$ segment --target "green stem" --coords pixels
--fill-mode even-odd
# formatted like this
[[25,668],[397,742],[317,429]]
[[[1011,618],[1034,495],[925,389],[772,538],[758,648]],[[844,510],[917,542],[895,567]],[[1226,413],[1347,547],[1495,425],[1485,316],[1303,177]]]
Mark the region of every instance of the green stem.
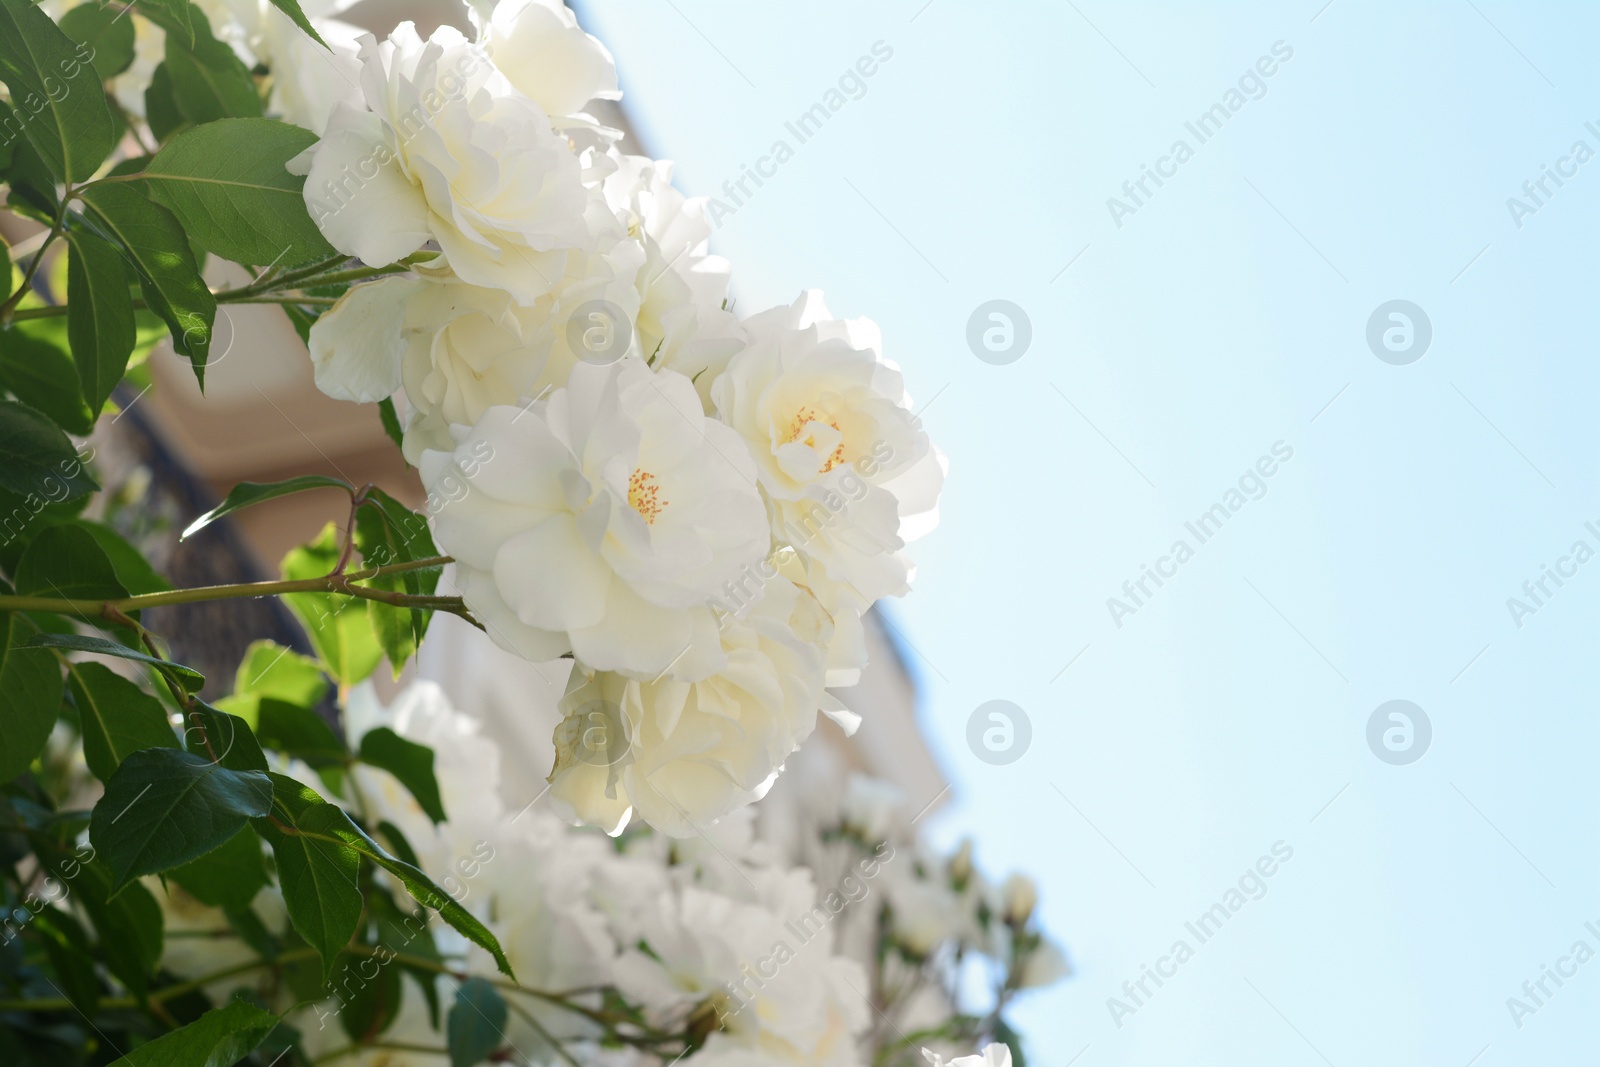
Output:
[[269,276],[235,291],[244,294],[265,292],[277,287],[282,287],[331,270],[349,261],[351,257],[341,254],[307,266],[285,271],[274,276]]
[[[566,994],[552,993],[527,987],[511,980],[499,978],[484,978],[491,985],[507,991],[528,995],[587,1018],[605,1027],[609,1032],[618,1022],[639,1025],[632,1020],[612,1013],[575,1004],[566,999]],[[383,949],[383,958],[404,966],[446,975],[462,982],[473,976],[464,971],[449,967],[438,961],[402,953],[393,953]],[[658,1042],[680,1040],[679,1036],[643,1027],[649,1040]],[[357,956],[378,956],[378,949],[353,944],[346,947],[345,951]],[[302,833],[300,836],[317,836]]]
[[352,572],[307,579],[233,584],[183,589],[137,595],[113,600],[72,599],[8,595],[0,596],[0,611],[16,610],[107,617],[110,612],[123,613],[157,607],[232,599],[265,597],[304,592],[329,593],[379,601],[397,606],[433,607],[451,610],[460,606],[460,598],[412,595],[355,585],[351,583],[405,572],[442,566],[452,561],[451,557],[438,556]]
[[[246,304],[271,304],[304,306],[330,306],[337,302],[337,298],[312,296],[295,293],[288,293],[273,295],[253,295],[238,297],[231,296],[232,290],[225,290],[214,294],[219,303]],[[13,322],[63,316],[69,313],[69,305],[62,304],[17,310],[11,316]],[[144,300],[136,298],[131,303],[135,309],[144,310],[149,308]]]
[[337,302],[337,298],[304,295],[300,293],[281,293],[274,295],[261,295],[233,296],[228,290],[215,294],[218,304],[265,304],[298,305],[331,306]]
[[[67,305],[52,305],[46,307],[23,309],[14,311],[11,316],[11,321],[23,321],[33,319],[54,317],[65,315],[67,311]],[[136,305],[143,302],[135,301]]]
[[[236,965],[151,992],[145,998],[127,997],[101,999],[98,1003],[100,1008],[108,1010],[133,1009],[146,1006],[149,1001],[159,1003],[190,993],[212,983],[267,968],[273,968],[317,957],[317,950],[309,947],[283,953],[274,960],[256,960]],[[0,1012],[25,1011],[58,1011],[75,1010],[73,1003],[64,998],[0,1000]]]
[[404,1042],[376,1041],[363,1044],[354,1044],[335,1050],[312,1061],[314,1065],[330,1063],[366,1050],[389,1050],[420,1053],[444,1057],[450,1055],[447,1048]]
[[67,205],[75,194],[74,190],[69,181],[66,186],[58,215],[43,241],[29,263],[17,290],[9,295],[3,304],[0,304],[0,325],[9,324],[13,319],[16,306],[28,291],[32,280],[35,276],[51,243],[62,233],[66,221]]
[[[316,288],[407,272],[411,269],[414,256],[390,265],[378,267],[364,267],[298,279],[303,288]],[[436,258],[436,252],[420,254],[427,258]]]
[[434,252],[418,252],[389,265],[362,267],[337,272],[332,269],[349,261],[351,257],[342,255],[277,275],[238,289],[221,291],[217,295],[219,301],[236,301],[242,298],[283,289],[295,284],[302,288],[314,288],[406,272],[416,263],[437,257]]

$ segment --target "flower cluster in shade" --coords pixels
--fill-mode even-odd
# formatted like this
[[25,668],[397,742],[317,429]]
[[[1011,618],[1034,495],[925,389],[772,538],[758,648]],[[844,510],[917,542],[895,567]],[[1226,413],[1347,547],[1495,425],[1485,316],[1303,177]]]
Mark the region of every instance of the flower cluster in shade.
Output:
[[309,345],[318,386],[331,397],[362,403],[394,400],[403,425],[403,453],[420,469],[439,546],[456,560],[450,579],[494,642],[536,663],[571,659],[566,721],[557,729],[551,796],[572,818],[617,832],[635,818],[684,838],[760,797],[825,712],[849,729],[858,721],[826,688],[854,685],[866,661],[863,616],[880,597],[905,595],[913,572],[904,547],[934,524],[945,464],[914,416],[903,382],[871,321],[833,319],[818,292],[743,319],[729,312],[729,265],[709,253],[705,204],[674,189],[671,164],[620,152],[618,132],[584,109],[619,95],[612,57],[557,0],[505,0],[472,6],[473,34],[442,26],[425,40],[404,23],[387,37],[330,43],[340,71],[306,119],[321,136],[290,168],[305,174],[305,203],[331,245],[368,265],[409,267],[351,289],[312,326]]
[[[436,685],[419,681],[384,707],[368,684],[352,691],[342,715],[351,748],[379,726],[430,749],[447,821],[436,825],[402,784],[386,771],[357,764],[332,796],[359,818],[396,829],[443,888],[493,930],[526,990],[584,992],[570,999],[587,1008],[625,1004],[641,1030],[700,1033],[700,1044],[680,1062],[701,1067],[866,1067],[880,1042],[897,1043],[901,1033],[934,1033],[960,1013],[933,969],[954,959],[985,962],[1011,996],[1050,984],[1067,973],[1062,952],[1039,933],[1032,884],[1019,876],[992,886],[973,865],[970,846],[939,856],[916,837],[911,806],[887,784],[813,762],[778,834],[748,807],[699,837],[680,841],[641,827],[612,841],[592,828],[573,827],[541,801],[517,806],[502,801],[502,753],[472,718],[454,709]],[[436,921],[416,938],[432,938],[451,975],[404,977],[404,1000],[371,1049],[349,1050],[342,1017],[362,985],[286,1015],[311,1059],[343,1049],[353,1067],[445,1067],[449,1057],[425,1051],[441,1042],[424,1000],[422,981],[437,981],[444,1003],[464,976],[498,977],[490,956]],[[501,1057],[519,1065],[577,1061],[602,1067],[666,1067],[669,1057],[615,1046],[590,1018],[550,1002],[507,991],[518,1004],[502,1034]],[[222,913],[150,878],[169,930],[162,967],[181,978],[196,978],[254,958],[238,937],[214,934],[229,925]],[[283,899],[270,886],[251,905],[268,930],[285,929]],[[275,767],[326,792],[329,782],[308,765],[273,754]],[[979,1058],[949,1060],[951,1067],[1008,1063],[999,1044]],[[272,1003],[291,994],[265,979],[255,993]],[[893,1013],[892,1027],[874,1026],[876,1002]],[[239,986],[225,977],[212,992],[228,996]],[[931,1055],[959,1055],[962,1048],[939,1043]],[[174,936],[171,931],[210,931],[204,938]],[[410,940],[405,951],[422,956],[421,940]]]

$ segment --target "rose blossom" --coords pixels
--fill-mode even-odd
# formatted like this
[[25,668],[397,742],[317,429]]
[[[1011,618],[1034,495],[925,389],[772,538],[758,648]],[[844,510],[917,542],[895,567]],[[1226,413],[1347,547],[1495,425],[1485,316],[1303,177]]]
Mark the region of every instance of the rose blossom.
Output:
[[906,541],[933,525],[944,462],[912,415],[899,370],[881,358],[879,330],[867,320],[831,321],[819,292],[804,293],[792,306],[771,309],[744,322],[751,340],[710,388],[719,413],[745,440],[755,458],[761,484],[769,501],[775,533],[832,581],[847,583],[864,602],[907,592],[911,568],[901,551]]
[[410,23],[402,23],[384,43],[365,35],[360,41],[361,85],[367,111],[336,103],[322,140],[291,162],[292,171],[306,173],[305,202],[323,233],[336,248],[374,266],[392,263],[435,241],[443,259],[464,282],[506,289],[520,302],[529,304],[563,277],[568,252],[592,244],[580,162],[540,108],[508,84],[458,31],[444,25],[424,44]]
[[653,373],[641,360],[629,358],[605,367],[579,363],[565,387],[523,407],[492,407],[471,427],[454,427],[455,451],[428,451],[421,458],[422,481],[430,489],[462,470],[467,492],[440,505],[435,538],[457,561],[459,583],[467,604],[500,645],[538,662],[571,652],[590,667],[651,678],[673,668],[681,678],[705,677],[724,662],[709,598],[727,580],[765,553],[770,538],[749,455],[732,431],[704,415],[691,382],[675,372]]
[[567,716],[555,731],[556,765],[550,776],[553,799],[581,820],[615,831],[634,813],[657,829],[676,837],[692,836],[704,825],[763,796],[787,757],[812,733],[824,695],[824,650],[831,636],[831,622],[809,593],[780,578],[770,583],[757,607],[743,620],[724,619],[721,642],[726,664],[714,674],[690,683],[669,677],[653,681],[631,680],[612,673],[575,670],[560,709]]

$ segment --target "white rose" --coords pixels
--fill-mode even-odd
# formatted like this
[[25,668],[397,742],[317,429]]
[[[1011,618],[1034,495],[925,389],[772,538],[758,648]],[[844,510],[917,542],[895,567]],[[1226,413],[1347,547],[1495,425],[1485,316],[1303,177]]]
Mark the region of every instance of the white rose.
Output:
[[[638,305],[632,283],[644,255],[633,241],[619,241],[606,255],[573,256],[561,284],[526,308],[499,291],[457,283],[437,283],[405,306],[402,321],[406,342],[402,379],[412,413],[406,426],[405,455],[414,464],[425,449],[451,449],[450,425],[475,423],[492,406],[517,404],[536,398],[547,388],[563,387],[579,359],[607,362],[638,350],[636,345],[623,345],[623,334]],[[611,348],[595,353],[583,348],[595,315],[602,316]]]
[[923,1048],[923,1055],[932,1067],[1011,1067],[1012,1059],[1009,1047],[999,1043],[991,1043],[976,1055],[960,1057],[947,1062],[930,1050]]
[[808,594],[779,577],[769,585],[760,604],[743,620],[726,619],[720,636],[726,666],[698,681],[636,681],[612,673],[575,671],[560,708],[567,717],[555,732],[556,764],[550,777],[552,798],[582,821],[618,830],[633,813],[670,836],[686,837],[764,794],[785,760],[812,733],[823,694],[825,648],[831,627],[824,612]]
[[785,546],[774,557],[779,572],[810,592],[828,614],[833,624],[833,636],[827,647],[827,685],[832,688],[853,686],[859,682],[861,672],[870,660],[863,617],[873,604],[847,582],[830,579],[820,566],[811,565],[793,549]]
[[468,606],[501,646],[538,662],[571,652],[590,667],[651,678],[673,668],[681,678],[704,677],[725,662],[709,601],[723,582],[766,552],[769,534],[747,450],[725,426],[705,418],[689,380],[671,372],[655,373],[633,357],[605,367],[577,364],[566,387],[523,407],[491,407],[473,427],[458,427],[454,452],[425,452],[420,463],[423,480],[437,503],[436,538],[457,561],[459,585]]
[[322,140],[291,162],[291,169],[307,174],[304,199],[323,233],[335,247],[372,265],[390,264],[436,241],[442,258],[464,282],[508,290],[519,302],[530,303],[561,280],[569,251],[588,247],[593,242],[586,220],[587,195],[579,161],[537,105],[512,89],[456,29],[441,26],[424,45],[409,22],[401,24],[384,43],[365,35],[360,41],[361,83],[367,111],[336,103]]
[[[467,284],[447,273],[387,278],[352,288],[312,326],[309,347],[319,388],[333,398],[371,404],[404,386],[408,413],[403,451],[413,465],[427,449],[448,450],[454,447],[449,426],[475,423],[491,406],[518,405],[564,383],[579,357],[606,361],[637,350],[637,345],[622,346],[638,303],[633,281],[644,255],[636,241],[618,240],[606,255],[573,255],[561,284],[526,307],[504,290]],[[591,314],[604,314],[620,347],[599,357],[583,348]]]
[[555,119],[575,117],[591,99],[619,100],[614,60],[602,43],[579,28],[575,15],[559,0],[500,0],[485,18],[476,7],[473,13],[482,42],[496,67],[515,88]]
[[1001,891],[1003,903],[1003,916],[1006,922],[1018,926],[1026,924],[1032,914],[1037,903],[1037,887],[1030,877],[1019,873],[1013,873],[1004,884]]
[[271,73],[269,112],[321,135],[335,104],[342,101],[357,109],[363,107],[358,51],[362,29],[330,17],[350,4],[308,0],[300,7],[328,47],[314,40],[270,0],[197,0],[217,38],[228,43],[247,67],[266,66]]
[[831,580],[850,584],[865,601],[907,593],[911,567],[899,550],[932,523],[944,464],[911,414],[899,371],[880,357],[878,330],[867,320],[829,321],[819,293],[809,292],[791,306],[772,309],[745,322],[751,341],[711,387],[720,416],[745,439],[756,459],[760,480],[772,506],[775,535],[792,545]]
[[260,0],[263,9],[259,50],[272,73],[271,111],[289,122],[322,135],[336,105],[342,102],[353,108],[362,107],[359,48],[362,30],[335,19],[318,19],[313,22],[328,48],[311,39],[291,18],[264,0]]
[[[351,689],[343,711],[343,725],[351,751],[358,751],[363,737],[372,730],[385,726],[400,736],[434,751],[433,771],[445,812],[452,823],[477,825],[493,821],[502,813],[498,746],[481,735],[480,722],[454,708],[443,691],[434,681],[413,681],[386,706],[381,703],[370,681]],[[391,821],[408,831],[413,825],[432,829],[420,807],[404,792],[404,801],[383,808],[377,819]]]
[[637,327],[641,352],[656,366],[677,370],[694,380],[710,413],[710,385],[745,343],[744,329],[726,309],[730,272],[727,260],[707,253],[711,227],[706,217],[706,198],[687,198],[671,185],[672,163],[612,152],[617,170],[605,179],[603,187],[608,204],[626,224],[629,234],[641,242],[648,258],[638,276],[639,309]]
[[896,941],[918,956],[926,955],[941,943],[963,931],[968,924],[961,900],[947,886],[901,873],[889,886],[892,932]]
[[905,797],[898,788],[887,782],[856,773],[851,775],[846,785],[841,805],[841,817],[845,826],[856,831],[866,841],[874,844],[887,840],[897,825]]
[[[867,978],[859,964],[830,954],[827,945],[799,943],[784,922],[804,915],[815,896],[774,906],[737,901],[687,885],[638,914],[633,937],[617,962],[617,984],[630,1000],[677,1012],[708,999],[717,1005],[721,1027],[694,1058],[713,1064],[803,1064],[812,1067],[856,1067],[855,1038],[868,1026]],[[642,941],[649,951],[631,947]]]
[[[467,887],[470,905],[484,915],[522,984],[534,989],[559,990],[600,987],[611,980],[610,964],[620,948],[610,933],[604,915],[591,903],[595,871],[613,858],[611,843],[598,835],[579,834],[549,814],[529,809],[486,831],[485,840],[493,852]],[[571,1011],[528,998],[522,1005],[547,1032],[565,1039],[596,1035],[594,1025]],[[507,1033],[511,1046],[529,1052],[545,1047],[537,1028],[518,1013],[511,1018]],[[487,952],[475,946],[469,949],[468,969],[475,974],[493,974],[496,966]]]

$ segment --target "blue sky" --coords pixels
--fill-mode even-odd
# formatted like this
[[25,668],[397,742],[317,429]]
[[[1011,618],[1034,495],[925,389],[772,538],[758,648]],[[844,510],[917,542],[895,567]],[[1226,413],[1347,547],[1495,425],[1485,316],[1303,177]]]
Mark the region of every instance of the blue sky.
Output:
[[[976,835],[985,867],[1036,873],[1048,924],[1068,946],[1079,973],[1018,1010],[1037,1062],[1086,1066],[1153,1063],[1498,1066],[1591,1058],[1600,964],[1570,958],[1577,940],[1600,953],[1595,760],[1600,565],[1573,547],[1600,551],[1600,498],[1593,239],[1600,213],[1600,153],[1592,7],[1483,0],[1395,5],[1348,0],[1207,5],[884,0],[779,6],[706,0],[589,0],[584,17],[616,53],[631,111],[688,194],[715,195],[758,164],[770,174],[722,219],[713,248],[733,261],[740,310],[755,311],[817,286],[836,314],[876,318],[950,467],[940,530],[914,547],[920,568],[913,597],[895,607],[925,684],[925,728],[958,792],[937,833]],[[966,743],[972,711],[993,698],[1015,702],[1032,724],[1029,750],[1005,767],[978,760]],[[966,340],[973,311],[996,298],[1021,307],[1033,333],[1027,352],[1002,366],[978,358]],[[1368,743],[1368,720],[1391,699],[1423,709],[1432,739],[1414,763],[1386,763]],[[1368,320],[1397,299],[1419,308],[1432,330],[1425,352],[1376,353]],[[1183,939],[1194,952],[1128,1014],[1107,1005]],[[1245,878],[1251,895],[1203,945],[1185,928]],[[787,126],[838,88],[840,107],[803,143]],[[1548,966],[1577,971],[1532,1000],[1522,989]],[[1185,526],[1220,503],[1228,518],[1203,541]],[[1148,565],[1171,575],[1130,599]],[[1281,841],[1272,876],[1246,878]]]

